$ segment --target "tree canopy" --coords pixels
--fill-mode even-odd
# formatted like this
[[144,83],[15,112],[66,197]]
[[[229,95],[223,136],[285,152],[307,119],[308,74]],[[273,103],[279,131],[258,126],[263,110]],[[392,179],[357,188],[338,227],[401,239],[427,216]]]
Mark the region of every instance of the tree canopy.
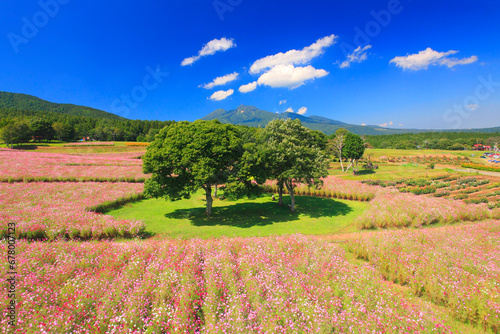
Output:
[[324,154],[318,145],[318,141],[315,133],[301,124],[300,120],[283,119],[277,119],[269,123],[262,132],[263,139],[262,152],[263,158],[266,163],[266,168],[269,177],[277,180],[279,191],[279,203],[282,204],[282,195],[283,185],[289,191],[291,199],[291,211],[295,211],[295,206],[294,189],[295,183],[305,183],[311,185],[319,185],[321,177],[327,176],[327,166]]
[[222,124],[218,121],[196,121],[192,123],[186,122],[180,122],[163,129],[157,134],[152,144],[148,147],[143,159],[143,169],[145,173],[152,174],[145,184],[145,193],[154,197],[162,197],[173,201],[190,198],[192,194],[201,188],[205,190],[207,204],[206,213],[209,217],[212,212],[212,186],[219,184],[224,184],[235,171],[235,167],[242,157],[244,153],[242,135],[235,125]]

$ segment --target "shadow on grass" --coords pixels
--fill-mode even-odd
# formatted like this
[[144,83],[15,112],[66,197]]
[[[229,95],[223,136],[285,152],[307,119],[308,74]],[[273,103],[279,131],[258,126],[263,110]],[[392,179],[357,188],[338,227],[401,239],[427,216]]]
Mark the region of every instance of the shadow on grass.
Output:
[[179,209],[165,215],[166,218],[175,219],[189,219],[194,226],[214,226],[218,225],[231,226],[243,228],[249,228],[255,226],[263,226],[281,222],[287,222],[300,220],[299,215],[302,214],[312,218],[345,216],[353,210],[348,205],[331,199],[315,197],[302,196],[296,197],[296,211],[292,213],[288,207],[289,197],[284,195],[284,207],[279,207],[276,201],[261,203],[237,203],[232,205],[220,207],[214,207],[211,218],[207,218],[205,214],[205,207],[201,207],[189,209]]
[[359,170],[361,171],[357,171],[355,175],[365,175],[373,174],[377,173],[373,170]]

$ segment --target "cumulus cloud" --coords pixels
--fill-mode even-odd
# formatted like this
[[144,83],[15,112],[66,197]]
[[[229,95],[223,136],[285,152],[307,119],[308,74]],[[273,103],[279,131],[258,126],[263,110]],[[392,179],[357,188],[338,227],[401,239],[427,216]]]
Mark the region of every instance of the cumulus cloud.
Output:
[[280,100],[279,103],[279,105],[285,104],[287,101],[288,100]]
[[361,46],[359,46],[351,53],[347,55],[347,59],[341,63],[339,65],[340,68],[345,68],[350,67],[351,62],[352,63],[359,63],[367,59],[367,50],[371,48],[373,46],[369,45],[364,46],[366,47],[361,48]]
[[210,89],[214,87],[224,85],[237,79],[239,75],[236,71],[234,73],[219,77],[215,78],[212,82],[207,84],[201,85],[199,86],[206,89]]
[[302,115],[303,115],[307,112],[307,108],[306,107],[302,107],[298,110],[297,114]]
[[295,111],[290,107],[286,109],[285,112],[293,113]]
[[252,91],[256,89],[257,85],[257,81],[255,81],[248,84],[240,86],[238,90],[242,93],[247,93]]
[[428,48],[415,54],[408,54],[405,56],[399,56],[392,59],[389,63],[395,63],[395,65],[404,69],[417,70],[427,69],[430,65],[444,65],[451,68],[457,65],[461,65],[470,64],[478,60],[478,56],[472,56],[468,58],[464,58],[460,59],[451,57],[448,56],[454,55],[460,51],[451,50],[446,52],[433,51],[429,46]]
[[278,65],[274,67],[267,72],[261,75],[257,81],[258,85],[266,85],[274,88],[281,87],[286,87],[293,89],[303,85],[305,81],[326,76],[328,72],[322,69],[316,69],[310,65],[305,67],[296,67],[290,64],[291,65]]
[[234,89],[230,89],[226,91],[222,90],[215,92],[209,97],[210,100],[215,101],[219,101],[225,99],[234,93]]
[[334,44],[337,37],[333,34],[317,40],[316,42],[300,50],[293,49],[283,53],[281,52],[277,54],[268,56],[257,60],[253,63],[250,69],[250,73],[257,74],[267,69],[280,65],[301,65],[309,63],[312,59],[321,55],[324,53],[324,49]]
[[224,37],[220,39],[215,39],[210,41],[206,44],[203,47],[198,53],[197,55],[190,57],[186,58],[181,62],[181,66],[191,65],[202,57],[214,54],[219,51],[225,51],[231,48],[236,47],[236,44],[234,44],[233,39],[228,39]]

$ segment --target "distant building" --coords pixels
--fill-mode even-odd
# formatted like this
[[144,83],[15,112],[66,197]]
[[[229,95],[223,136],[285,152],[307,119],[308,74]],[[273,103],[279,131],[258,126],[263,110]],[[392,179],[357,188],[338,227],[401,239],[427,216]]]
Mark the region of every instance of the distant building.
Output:
[[488,145],[476,144],[474,145],[473,146],[473,150],[484,151],[486,151],[491,150],[491,146]]

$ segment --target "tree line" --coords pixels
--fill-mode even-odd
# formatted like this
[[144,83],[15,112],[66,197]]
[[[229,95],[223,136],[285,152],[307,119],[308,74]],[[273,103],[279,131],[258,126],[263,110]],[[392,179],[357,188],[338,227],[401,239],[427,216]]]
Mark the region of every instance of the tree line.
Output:
[[107,141],[153,141],[156,134],[164,127],[173,123],[173,121],[167,121],[131,120],[119,118],[99,118],[66,114],[48,111],[35,111],[0,108],[0,139],[9,145],[25,143],[29,142],[33,140],[40,141],[60,140],[61,141],[73,141],[88,138],[92,140]]
[[494,147],[496,143],[500,142],[500,133],[459,132],[425,132],[427,133],[405,134],[384,135],[372,136],[364,136],[366,143],[372,148],[385,149],[383,148],[402,149],[430,149],[453,150],[461,150],[472,149],[473,145],[480,144]]

